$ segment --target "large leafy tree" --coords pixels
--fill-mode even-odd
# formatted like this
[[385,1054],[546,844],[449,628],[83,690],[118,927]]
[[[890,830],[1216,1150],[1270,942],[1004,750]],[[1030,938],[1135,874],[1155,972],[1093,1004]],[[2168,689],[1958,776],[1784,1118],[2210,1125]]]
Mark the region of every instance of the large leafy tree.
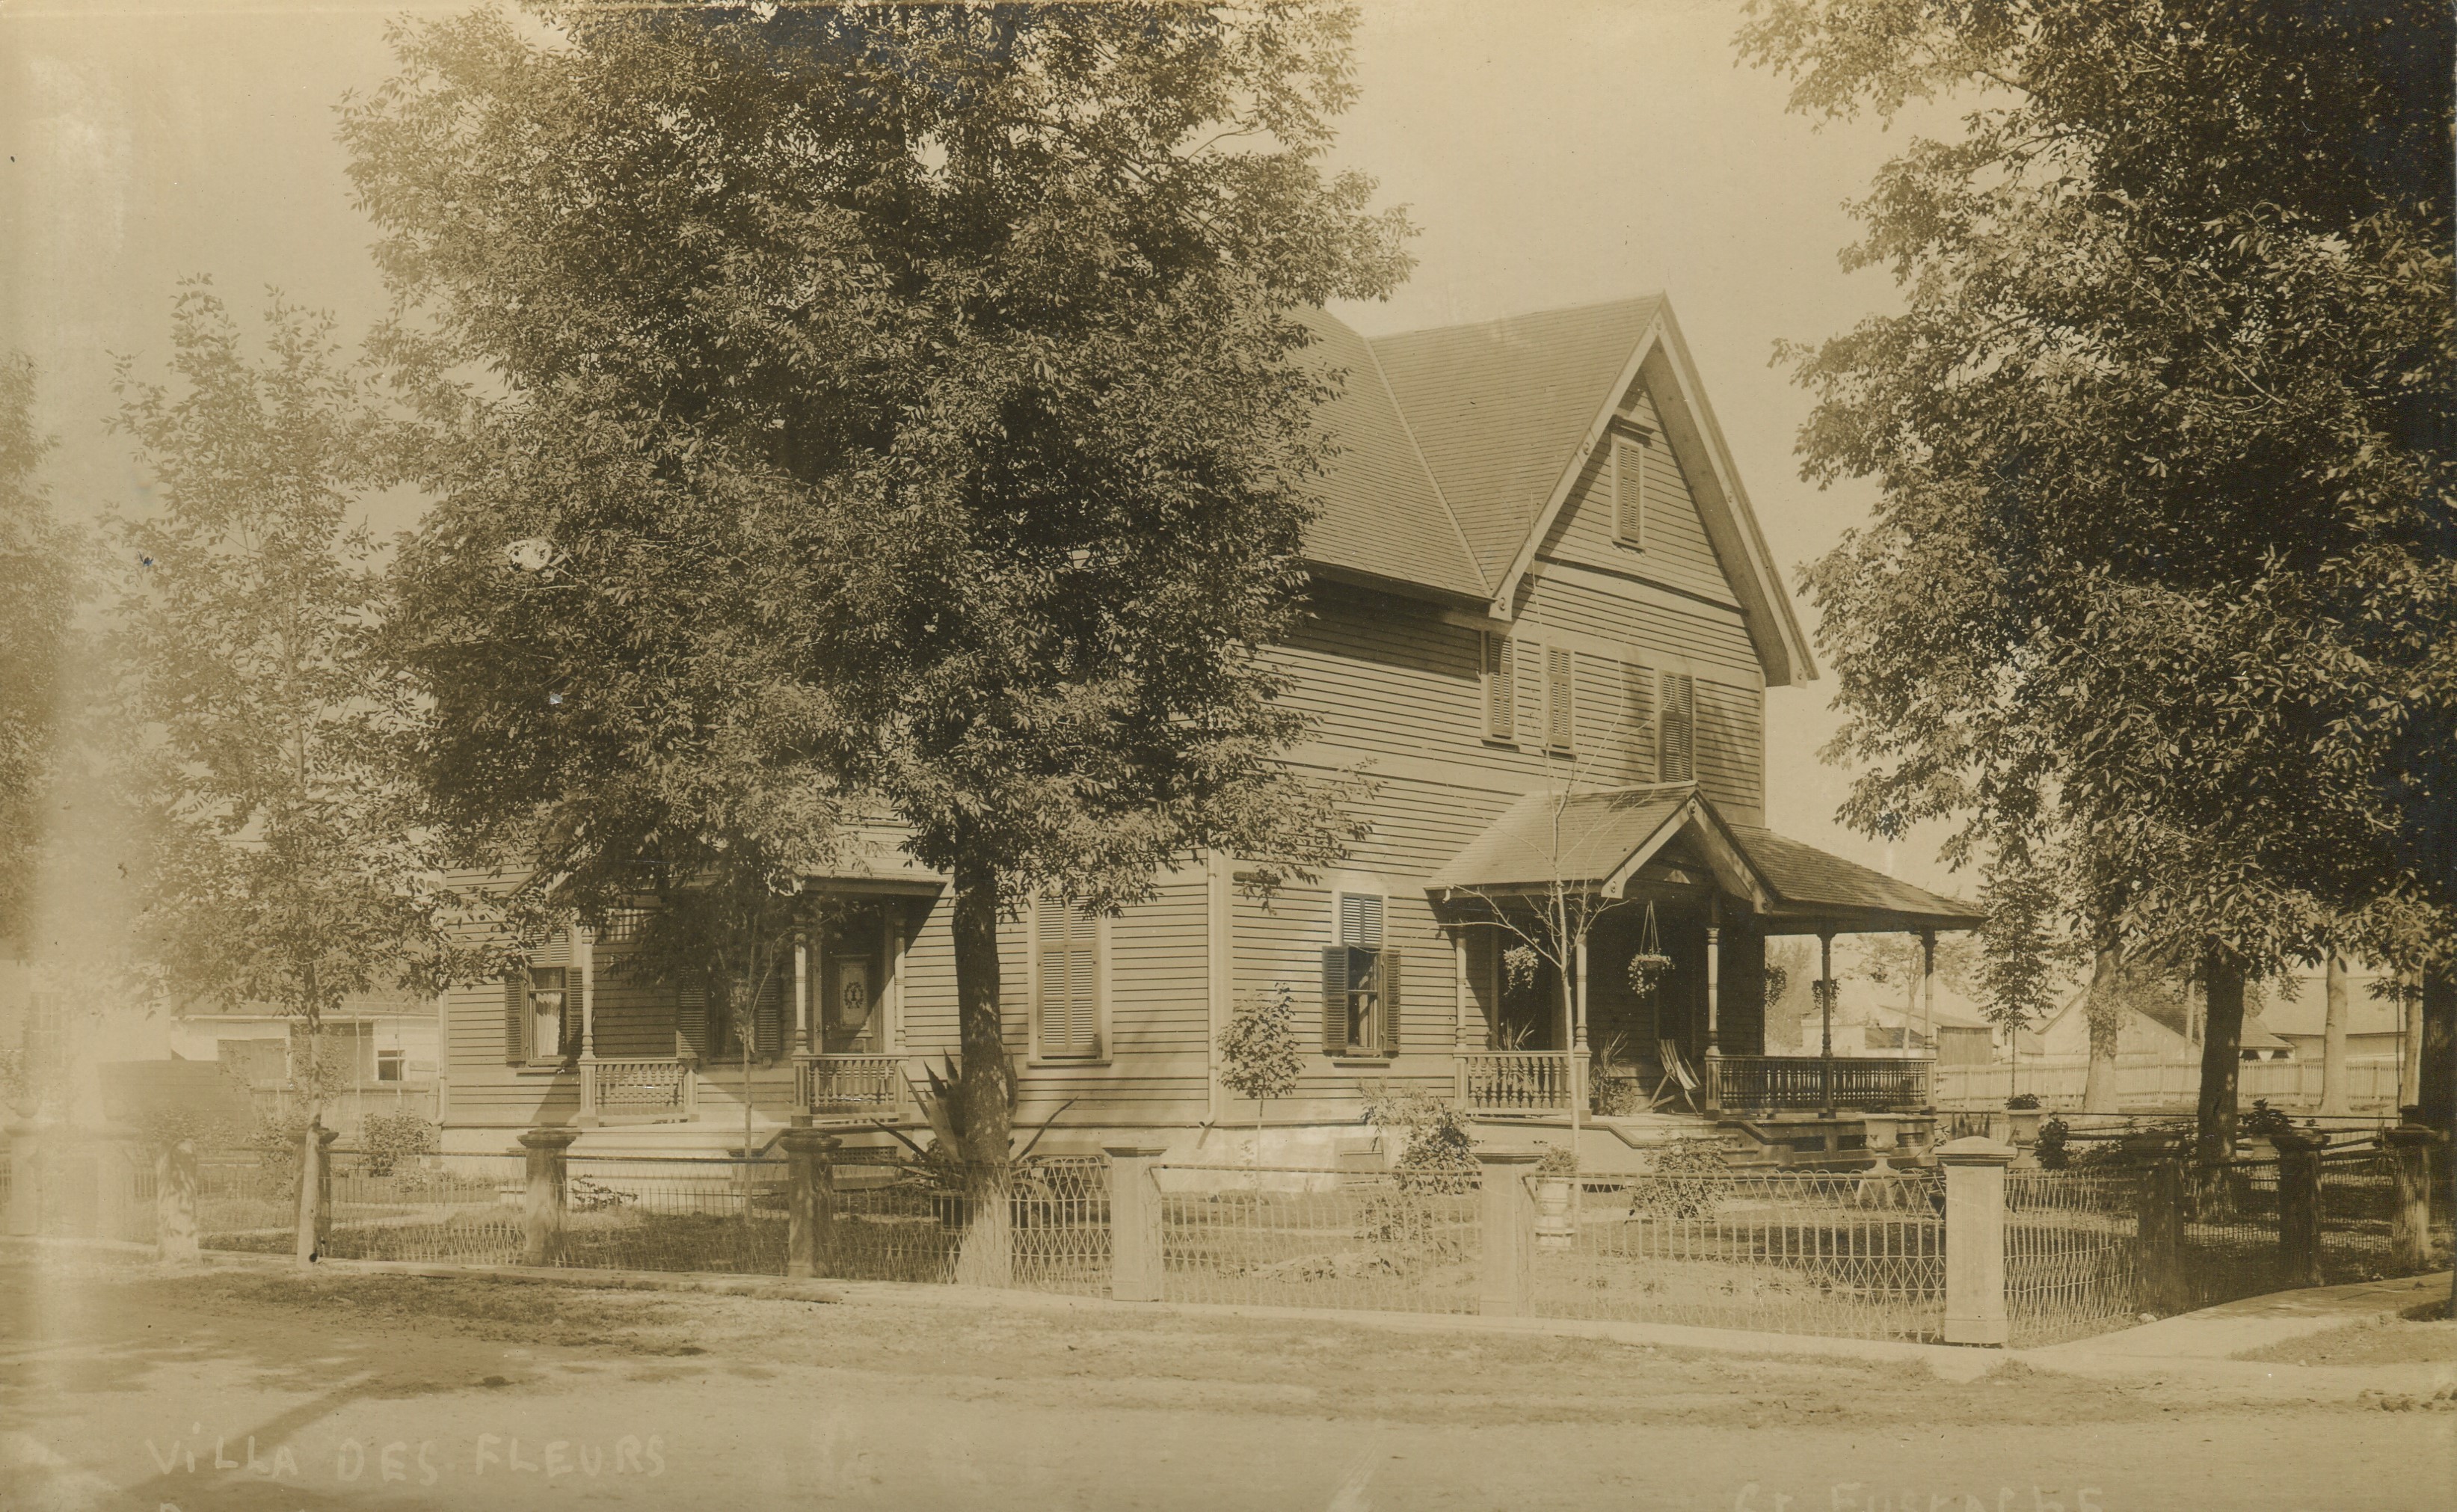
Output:
[[0,941],[24,945],[42,839],[40,794],[53,766],[54,738],[60,725],[61,672],[76,602],[85,580],[80,537],[54,518],[39,471],[51,443],[37,430],[33,414],[35,373],[30,360],[0,354]]
[[340,358],[329,321],[273,299],[256,349],[207,284],[187,286],[174,304],[169,383],[149,380],[132,360],[121,362],[115,427],[134,441],[155,491],[152,511],[117,523],[128,550],[114,651],[125,679],[129,776],[151,814],[142,931],[147,946],[183,988],[225,1003],[264,1002],[292,1016],[312,1050],[304,1087],[312,1101],[325,1082],[315,1067],[322,1021],[348,993],[393,985],[433,992],[476,967],[450,933],[455,901],[441,886],[407,792],[387,754],[406,716],[409,690],[372,652],[382,590],[370,537],[347,517],[379,478],[382,413],[363,373]]
[[[500,388],[444,404],[504,459],[487,504],[460,477],[418,551],[476,602],[507,528],[549,534],[573,561],[568,610],[591,633],[540,648],[526,691],[475,653],[441,725],[474,753],[507,749],[546,679],[561,680],[570,722],[633,719],[661,733],[695,729],[703,705],[661,647],[721,632],[732,651],[759,647],[812,701],[810,783],[896,818],[915,857],[951,875],[962,1046],[959,1123],[987,1194],[1001,1180],[1011,1124],[995,931],[1037,891],[1113,909],[1147,892],[1156,867],[1212,846],[1300,863],[1333,855],[1348,834],[1327,791],[1299,782],[1274,756],[1299,732],[1263,655],[1299,610],[1299,541],[1322,448],[1310,416],[1335,376],[1300,363],[1303,305],[1386,291],[1404,272],[1399,218],[1369,213],[1370,182],[1322,170],[1332,118],[1352,95],[1345,7],[1282,6],[541,7],[551,47],[485,13],[402,32],[400,76],[349,113],[344,132],[385,273],[420,321],[399,345],[405,370],[485,366]],[[568,454],[581,424],[600,425],[646,486],[568,492],[512,459]],[[633,779],[547,752],[516,793],[521,804]],[[718,539],[761,510],[762,548],[698,558],[699,510]],[[636,655],[669,682],[607,680]]]
[[1957,856],[2036,872],[2058,891],[2078,938],[2197,957],[2209,998],[2200,1139],[2213,1154],[2230,1141],[2244,980],[2344,942],[2430,975],[2445,1023],[2457,836],[2445,754],[2457,746],[2457,519],[2450,497],[2457,342],[2450,306],[2450,27],[2445,8],[2421,0],[2311,6],[2292,0],[1761,0],[1740,39],[1744,53],[1790,76],[1795,109],[1833,118],[1934,100],[1962,106],[1958,133],[1910,141],[1856,208],[1868,233],[1845,262],[1894,273],[1903,308],[1796,355],[1817,404],[1801,439],[1808,477],[1874,479],[1876,517],[1807,571],[1848,718],[1832,754],[1863,765],[1846,817],[1874,833],[1951,816]]

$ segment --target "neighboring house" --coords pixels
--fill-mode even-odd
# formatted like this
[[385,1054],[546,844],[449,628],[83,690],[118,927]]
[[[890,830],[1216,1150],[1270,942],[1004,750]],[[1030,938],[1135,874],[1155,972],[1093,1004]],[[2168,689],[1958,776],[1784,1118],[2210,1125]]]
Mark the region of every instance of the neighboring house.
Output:
[[[2319,1062],[2324,1054],[2326,1002],[2325,973],[2322,968],[2298,966],[2271,984],[2256,1019],[2262,1031],[2288,1046],[2293,1058]],[[2345,978],[2347,1058],[2395,1060],[2400,1056],[2404,1038],[2404,1008],[2387,991],[2395,977],[2364,962],[2351,963]]]
[[[326,1125],[352,1135],[368,1113],[409,1113],[437,1118],[440,1001],[395,990],[347,994],[338,1010],[322,1017],[319,1056],[337,1090],[324,1114]],[[226,1009],[191,1002],[171,1016],[168,1051],[176,1059],[216,1064],[249,1093],[258,1111],[277,1116],[297,1105],[307,1046],[295,1018],[262,1004],[242,1004]]]
[[[1310,540],[1311,612],[1277,654],[1319,734],[1291,759],[1325,774],[1370,764],[1372,833],[1343,870],[1263,902],[1243,895],[1234,859],[1208,857],[1163,879],[1156,901],[1101,920],[1043,899],[1006,933],[1002,977],[1022,1129],[1056,1120],[1048,1150],[1122,1132],[1182,1146],[1253,1110],[1221,1087],[1213,1044],[1236,999],[1288,984],[1308,1007],[1311,1054],[1296,1093],[1270,1105],[1277,1142],[1300,1150],[1358,1123],[1361,1083],[1418,1084],[1494,1114],[1564,1112],[1575,1047],[1610,1044],[1645,1072],[1705,1062],[1709,1089],[1753,1107],[1816,1105],[1816,1080],[1762,1054],[1763,967],[1768,936],[1970,928],[1973,910],[1766,830],[1764,691],[1814,676],[1807,644],[1667,304],[1645,298],[1368,341],[1326,316],[1312,356],[1348,376],[1321,419],[1340,446]],[[624,970],[632,922],[614,918],[537,949],[526,977],[451,995],[445,1024],[447,1145],[494,1149],[535,1123],[595,1125],[581,1151],[715,1147],[740,1140],[745,1052],[692,994],[655,986]],[[802,1108],[845,1123],[913,1118],[912,1086],[958,1046],[946,880],[915,869],[885,843],[872,865],[808,880],[816,913],[793,980],[761,1007],[748,1050],[754,1143]],[[1558,880],[1617,905],[1590,939],[1569,1025],[1551,972],[1513,983],[1494,920]],[[1671,972],[1649,999],[1634,994],[1627,966],[1651,909]],[[1850,1096],[1892,1107],[1920,1092],[1873,1059]]]

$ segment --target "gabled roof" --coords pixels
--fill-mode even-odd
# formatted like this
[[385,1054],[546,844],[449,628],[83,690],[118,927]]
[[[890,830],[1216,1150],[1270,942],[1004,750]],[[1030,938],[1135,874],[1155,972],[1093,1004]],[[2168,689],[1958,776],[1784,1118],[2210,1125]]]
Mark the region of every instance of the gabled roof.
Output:
[[1367,341],[1324,312],[1306,317],[1318,339],[1308,358],[1347,374],[1345,390],[1320,416],[1341,453],[1323,484],[1325,508],[1308,538],[1309,556],[1332,572],[1481,598],[1496,618],[1513,619],[1517,590],[1628,387],[1644,375],[1671,450],[1679,462],[1770,684],[1785,685],[1816,675],[1807,646],[1665,299],[1651,295],[1473,324],[1419,330]]
[[1465,890],[1501,894],[1562,885],[1619,897],[1677,837],[1702,857],[1723,894],[1746,902],[1774,933],[1842,932],[1927,928],[1956,930],[1977,927],[1982,916],[1973,908],[1763,828],[1732,823],[1692,784],[1651,784],[1566,795],[1539,792],[1521,797],[1427,880],[1427,891],[1437,894]]

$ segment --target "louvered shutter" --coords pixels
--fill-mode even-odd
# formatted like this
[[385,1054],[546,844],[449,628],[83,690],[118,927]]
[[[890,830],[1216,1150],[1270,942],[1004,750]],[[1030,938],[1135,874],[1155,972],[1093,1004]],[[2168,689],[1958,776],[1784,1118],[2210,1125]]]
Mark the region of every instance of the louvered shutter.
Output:
[[1384,899],[1368,894],[1342,894],[1340,900],[1338,929],[1338,943],[1368,949],[1378,948],[1382,942]]
[[1098,1028],[1098,917],[1057,899],[1043,898],[1036,903],[1037,1013],[1040,1054],[1052,1057],[1097,1057],[1101,1052]]
[[1689,673],[1662,673],[1660,682],[1658,723],[1658,781],[1694,781],[1695,720],[1694,680]]
[[754,1010],[755,1053],[767,1059],[781,1055],[783,1045],[783,1027],[786,1009],[788,966],[780,963],[779,966],[772,970]]
[[1498,740],[1513,740],[1516,735],[1515,679],[1513,673],[1514,646],[1509,636],[1488,633],[1483,636],[1485,715],[1486,736]]
[[1615,534],[1624,543],[1643,548],[1643,449],[1638,443],[1621,437],[1614,442],[1612,478]]
[[1348,953],[1346,947],[1335,945],[1324,948],[1321,954],[1323,1003],[1323,1053],[1334,1057],[1345,1056],[1348,1048],[1347,1015],[1348,971]]
[[505,1018],[504,1057],[506,1065],[518,1065],[526,1061],[527,1015],[527,996],[526,972],[507,974],[505,980]]
[[699,985],[681,985],[676,988],[675,1032],[687,1053],[698,1059],[712,1059],[712,1049],[706,991]]
[[559,1060],[576,1059],[577,1053],[577,970],[566,967],[563,972],[564,985],[559,998],[556,1029],[556,1042],[552,1058]]
[[1401,964],[1399,952],[1394,949],[1383,949],[1378,960],[1380,1028],[1380,1049],[1385,1055],[1395,1056],[1400,1050],[1401,997]]
[[1549,751],[1566,754],[1574,750],[1575,723],[1575,689],[1573,653],[1568,648],[1545,648],[1545,744]]

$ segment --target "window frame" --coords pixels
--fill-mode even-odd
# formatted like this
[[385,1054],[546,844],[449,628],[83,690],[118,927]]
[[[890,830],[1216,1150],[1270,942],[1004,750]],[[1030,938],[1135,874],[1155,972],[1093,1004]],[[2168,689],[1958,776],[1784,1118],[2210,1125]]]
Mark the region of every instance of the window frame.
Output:
[[[568,1036],[570,1015],[571,968],[567,965],[529,965],[523,991],[523,1066],[529,1070],[560,1070],[568,1059],[561,1043]],[[536,1032],[543,1016],[536,1005],[542,991],[550,990],[556,995],[557,1046],[551,1054],[541,1054]],[[541,987],[541,978],[551,972],[557,983],[552,988]]]
[[[1386,979],[1385,963],[1389,950],[1389,898],[1386,892],[1340,889],[1333,892],[1332,913],[1332,947],[1346,952],[1346,981],[1342,1007],[1347,1042],[1333,1062],[1384,1065],[1396,1058],[1397,1046],[1384,1044]],[[1356,1031],[1360,1019],[1359,997],[1371,1000],[1360,1020],[1370,1027],[1370,1041],[1361,1041]],[[1348,904],[1352,899],[1359,904],[1356,929],[1352,936]],[[1364,927],[1369,911],[1364,905],[1370,904],[1371,928]],[[1360,964],[1366,984],[1359,985]],[[1360,937],[1371,933],[1370,944]]]
[[1083,1053],[1052,1053],[1043,1048],[1044,995],[1043,913],[1047,907],[1069,907],[1065,901],[1036,894],[1028,915],[1026,1067],[1108,1066],[1114,1057],[1110,1006],[1113,919],[1107,915],[1073,910],[1091,924],[1091,968],[1092,1047]]

